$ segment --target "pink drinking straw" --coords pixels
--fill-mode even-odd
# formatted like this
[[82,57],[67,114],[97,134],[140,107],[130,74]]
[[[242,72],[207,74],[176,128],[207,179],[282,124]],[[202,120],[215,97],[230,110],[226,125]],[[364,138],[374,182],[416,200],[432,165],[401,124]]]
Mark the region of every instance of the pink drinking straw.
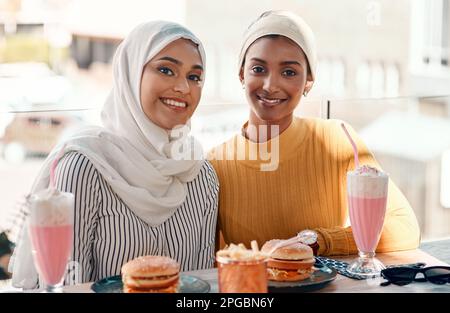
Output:
[[58,154],[53,161],[50,170],[50,187],[53,189],[55,189],[55,170],[60,158],[61,158],[66,146],[66,144],[63,145],[63,146],[58,153]]
[[355,143],[351,137],[344,124],[345,123],[341,123],[341,125],[344,131],[352,146],[353,147],[354,155],[355,162],[356,168],[359,168],[359,164],[358,151]]

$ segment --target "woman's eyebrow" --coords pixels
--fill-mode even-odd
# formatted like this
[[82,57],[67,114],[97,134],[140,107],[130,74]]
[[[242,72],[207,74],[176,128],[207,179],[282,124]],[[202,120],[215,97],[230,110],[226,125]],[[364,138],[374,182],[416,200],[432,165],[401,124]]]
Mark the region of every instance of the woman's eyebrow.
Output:
[[[289,65],[297,65],[302,66],[302,65],[299,61],[287,60],[289,61],[284,61],[280,62],[280,65],[284,65],[282,66]],[[253,57],[255,58],[251,58],[252,61],[258,62],[259,63],[266,64],[268,63],[264,60],[257,58]]]
[[194,65],[193,64],[192,69],[197,69],[203,71],[203,67],[201,65],[197,64],[198,65]]
[[284,61],[279,63],[281,64],[279,65],[297,65],[302,66],[302,64],[300,62],[296,61]]
[[[163,61],[168,61],[175,64],[180,66],[184,63],[174,58],[167,56],[157,59],[159,60],[157,61],[165,60]],[[203,71],[203,67],[201,65],[197,64],[192,66],[192,69],[198,69],[202,71]]]
[[255,61],[260,63],[267,64],[267,62],[261,59],[257,58],[253,57],[255,58],[251,58],[252,61]]
[[165,56],[166,57],[162,57],[158,59],[158,61],[163,60],[171,62],[177,65],[181,65],[184,64],[180,61],[176,59],[171,57]]

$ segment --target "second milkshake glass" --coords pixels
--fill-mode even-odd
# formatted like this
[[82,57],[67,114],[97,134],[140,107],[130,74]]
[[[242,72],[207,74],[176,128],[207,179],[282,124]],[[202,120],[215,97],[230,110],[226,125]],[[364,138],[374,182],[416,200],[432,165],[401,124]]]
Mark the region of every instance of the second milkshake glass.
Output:
[[360,167],[357,146],[343,122],[341,126],[353,149],[356,170],[347,173],[347,192],[349,207],[349,212],[353,235],[359,251],[359,258],[346,268],[349,273],[361,276],[372,277],[380,275],[381,270],[385,268],[383,264],[375,257],[375,250],[378,244],[381,234],[385,217],[389,178],[388,175],[376,169],[366,165]]
[[349,207],[349,212],[353,235],[359,251],[359,258],[348,266],[347,271],[352,274],[371,277],[380,275],[381,270],[385,268],[383,264],[375,257],[375,250],[378,244],[382,231],[386,209],[389,176],[384,173],[371,168],[376,171],[376,174],[361,173],[357,170],[347,173],[347,192]]

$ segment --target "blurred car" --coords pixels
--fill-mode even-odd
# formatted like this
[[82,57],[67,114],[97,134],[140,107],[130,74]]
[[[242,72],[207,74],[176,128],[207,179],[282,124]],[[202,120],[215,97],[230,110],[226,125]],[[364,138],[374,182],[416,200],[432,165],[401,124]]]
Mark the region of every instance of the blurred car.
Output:
[[78,125],[80,121],[75,117],[53,112],[49,113],[16,113],[13,119],[5,129],[1,142],[3,147],[3,157],[7,160],[13,162],[20,162],[26,157],[46,157],[64,134],[70,129]]
[[45,63],[18,63],[0,64],[0,110],[0,153],[8,162],[19,163],[27,157],[43,157],[48,154],[63,134],[80,123],[81,119],[74,115],[61,110],[65,105],[67,97],[72,90],[72,86],[66,77],[55,74]]

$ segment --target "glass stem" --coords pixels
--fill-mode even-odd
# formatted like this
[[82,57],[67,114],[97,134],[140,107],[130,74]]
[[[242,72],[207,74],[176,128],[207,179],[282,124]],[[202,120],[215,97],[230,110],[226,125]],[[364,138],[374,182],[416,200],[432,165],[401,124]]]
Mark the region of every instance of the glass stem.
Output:
[[369,258],[373,258],[375,256],[375,252],[363,252],[359,251],[359,257],[365,259]]
[[46,292],[49,293],[61,293],[62,291],[62,287],[59,285],[46,285]]

